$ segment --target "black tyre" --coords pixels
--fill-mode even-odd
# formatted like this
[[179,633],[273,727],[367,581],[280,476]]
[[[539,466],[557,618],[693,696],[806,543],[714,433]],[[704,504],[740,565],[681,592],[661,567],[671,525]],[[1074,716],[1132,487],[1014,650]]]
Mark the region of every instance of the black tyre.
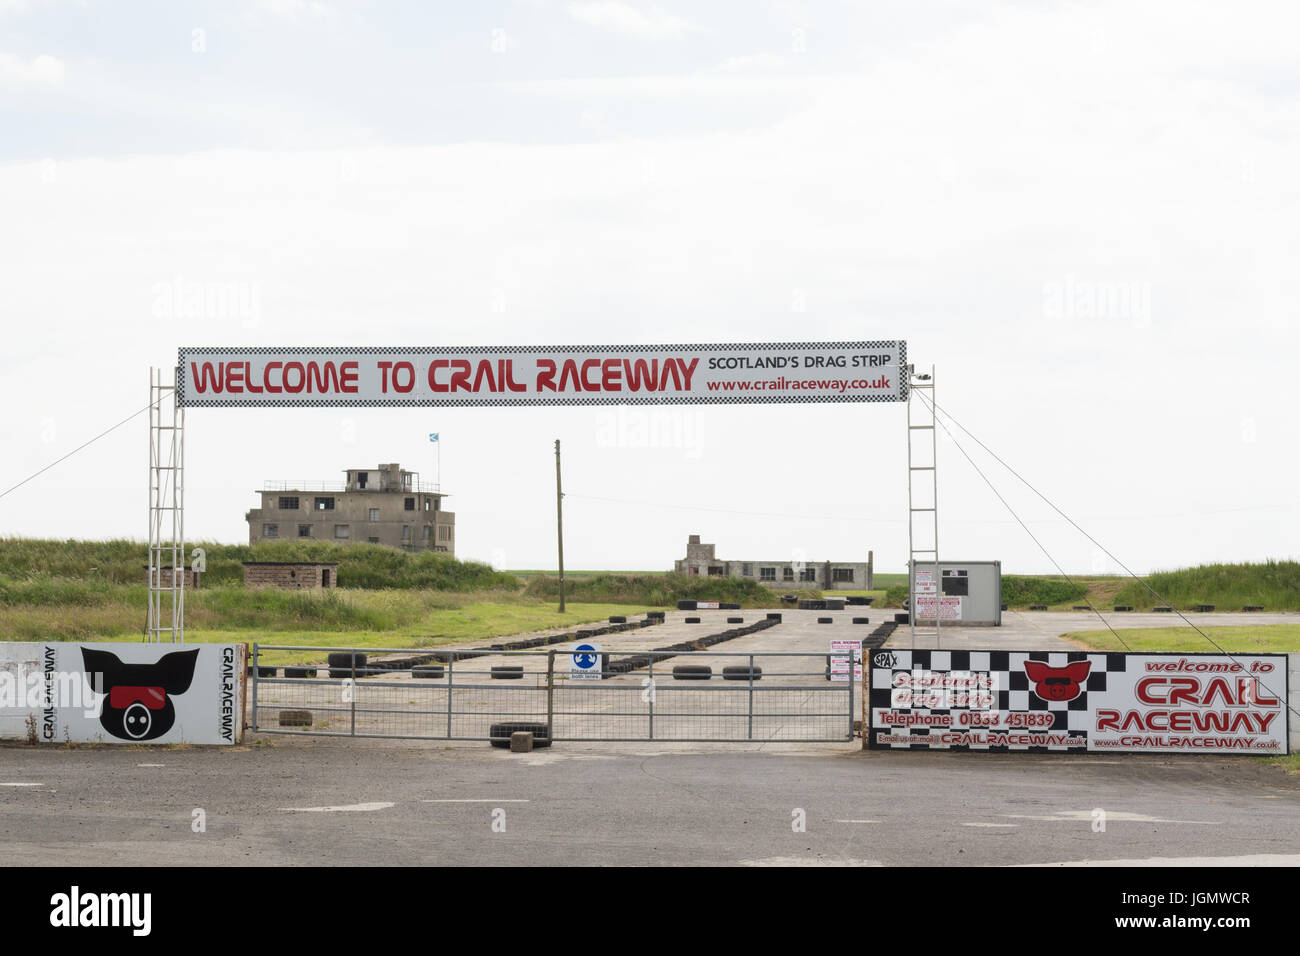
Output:
[[[751,678],[751,668],[747,665],[729,666],[723,668],[723,680],[738,680],[749,681]],[[762,669],[759,665],[752,668],[752,679],[756,681],[761,679]]]
[[698,617],[685,617],[685,624],[697,624],[701,623],[701,619]]
[[548,726],[544,723],[521,721],[509,721],[490,725],[489,733],[489,741],[492,747],[505,748],[510,747],[510,738],[513,733],[523,731],[532,733],[534,738],[533,744],[534,748],[549,747],[552,743]]
[[909,615],[906,611],[901,613],[895,613],[894,619],[896,624],[909,624]]
[[286,666],[284,669],[284,678],[315,678],[318,670],[314,667],[292,667]]
[[344,678],[353,676],[354,666],[358,676],[362,676],[363,670],[367,660],[367,655],[363,653],[344,652],[328,654],[329,674],[330,678]]
[[610,616],[608,619],[609,623],[615,624],[627,622],[627,616]]
[[744,623],[743,617],[727,617],[727,623],[732,624],[739,624]]
[[766,618],[768,620],[773,620],[777,622],[782,622],[783,618],[781,613],[777,612],[767,613]]
[[444,667],[441,665],[424,665],[411,668],[411,672],[413,679],[440,679],[444,677]]
[[679,665],[673,667],[673,680],[710,680],[712,675],[712,670],[711,666],[703,665]]
[[829,624],[833,623],[833,618],[829,617],[820,617],[816,620],[818,624]]
[[854,617],[851,622],[856,625],[859,624],[865,625],[870,623],[870,622],[868,617]]
[[522,679],[524,675],[522,665],[500,665],[491,667],[490,672],[491,679],[504,679],[509,680]]

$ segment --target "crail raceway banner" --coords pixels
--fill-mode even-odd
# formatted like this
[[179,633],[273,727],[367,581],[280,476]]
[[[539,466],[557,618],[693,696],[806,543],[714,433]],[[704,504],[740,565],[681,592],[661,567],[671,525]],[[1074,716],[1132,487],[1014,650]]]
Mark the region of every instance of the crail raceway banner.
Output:
[[183,347],[178,351],[177,401],[186,407],[572,405],[844,402],[893,402],[907,399],[906,344],[900,341],[695,344],[676,345],[436,347]]
[[1136,752],[1280,755],[1288,753],[1287,655],[1245,655],[982,651],[880,651],[871,656],[867,698],[870,709],[868,744],[871,748],[1049,752]]
[[244,645],[183,644],[69,643],[7,643],[0,646],[0,737],[55,744],[71,742],[233,744],[242,740],[247,649]]

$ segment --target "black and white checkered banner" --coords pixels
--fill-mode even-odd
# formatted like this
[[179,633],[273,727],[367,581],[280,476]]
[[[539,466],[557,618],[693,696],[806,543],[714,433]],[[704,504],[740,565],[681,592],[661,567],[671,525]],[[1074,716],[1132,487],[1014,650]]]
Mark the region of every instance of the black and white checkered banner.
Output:
[[571,405],[847,402],[890,402],[906,400],[906,343],[901,341],[814,343],[758,343],[691,345],[293,348],[281,347],[181,347],[178,358],[177,402],[186,407]]
[[870,714],[868,743],[871,748],[1051,752],[1112,751],[1275,755],[1288,753],[1287,655],[1227,655],[1160,653],[969,651],[878,651],[871,656],[868,695]]

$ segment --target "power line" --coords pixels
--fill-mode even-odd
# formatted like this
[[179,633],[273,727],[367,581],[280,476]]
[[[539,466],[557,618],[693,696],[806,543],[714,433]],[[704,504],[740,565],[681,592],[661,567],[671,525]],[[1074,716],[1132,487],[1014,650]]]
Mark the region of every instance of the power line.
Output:
[[72,450],[58,459],[0,493],[0,499],[71,457],[77,453],[143,413],[157,402],[151,402],[125,418]]
[[[934,414],[936,405],[931,399],[918,390],[916,396],[929,406],[935,421],[940,425],[953,443],[1029,536],[1048,558],[1069,584],[1078,586],[1024,522],[952,434],[945,423]],[[1085,587],[1085,595],[1084,599],[1091,611],[1092,610],[1126,650],[1132,649],[1087,597]]]
[[[1008,471],[1107,556],[1162,603],[1170,607],[1173,612],[1220,653],[1237,665],[1241,663],[1232,652],[1228,652],[1209,635],[1154,589],[1146,580],[1135,573],[1091,535],[1082,528],[1025,478],[937,403],[930,403],[937,422],[939,411]],[[1268,685],[1262,677],[1252,675],[1264,689],[1283,702],[1284,706],[1293,713],[1300,715],[1300,711],[1290,705],[1289,700],[1285,694],[1280,694]],[[992,488],[991,484],[942,422],[942,426],[958,449]],[[1107,621],[1107,626],[1125,648],[1131,650]],[[1104,622],[1105,618],[1097,612]]]

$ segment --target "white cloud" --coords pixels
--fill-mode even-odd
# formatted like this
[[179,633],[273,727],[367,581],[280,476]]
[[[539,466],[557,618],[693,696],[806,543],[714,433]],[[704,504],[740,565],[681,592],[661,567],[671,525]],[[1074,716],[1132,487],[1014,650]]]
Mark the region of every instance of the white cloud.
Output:
[[279,19],[293,21],[306,17],[328,17],[333,15],[334,11],[330,6],[317,0],[256,0],[255,6],[258,11]]
[[786,62],[784,57],[768,53],[755,54],[730,57],[724,60],[715,68],[715,72],[733,74],[737,73],[772,72],[785,70]]
[[618,0],[574,0],[566,6],[571,17],[585,24],[637,39],[656,40],[676,38],[690,32],[703,32],[704,28],[686,19],[673,14],[656,4],[651,4],[644,10]]
[[66,72],[63,62],[53,56],[41,55],[29,61],[12,55],[0,53],[0,88],[21,90],[48,89],[61,86]]

